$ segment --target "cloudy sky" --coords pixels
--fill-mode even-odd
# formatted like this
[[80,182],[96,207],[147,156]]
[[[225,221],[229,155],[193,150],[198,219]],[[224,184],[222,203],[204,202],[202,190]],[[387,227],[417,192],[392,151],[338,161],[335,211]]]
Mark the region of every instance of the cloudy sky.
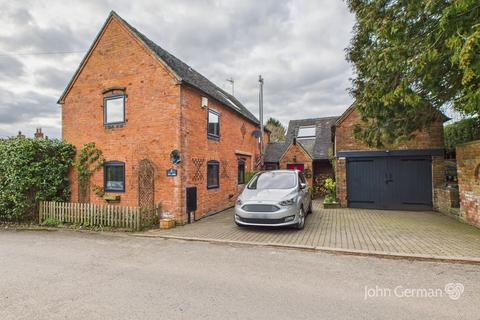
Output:
[[253,112],[258,114],[258,74],[265,78],[264,94],[265,117],[275,117],[287,125],[288,119],[338,115],[353,101],[347,91],[352,73],[351,67],[345,60],[344,48],[348,45],[354,20],[342,0],[281,1],[277,0],[229,0],[161,1],[157,0],[115,1],[103,0],[93,1],[24,1],[0,0],[0,137],[14,135],[20,130],[30,136],[40,126],[49,137],[61,137],[61,111],[56,102],[112,9],[159,45],[187,63],[225,90],[232,90],[226,78],[235,79],[235,96]]

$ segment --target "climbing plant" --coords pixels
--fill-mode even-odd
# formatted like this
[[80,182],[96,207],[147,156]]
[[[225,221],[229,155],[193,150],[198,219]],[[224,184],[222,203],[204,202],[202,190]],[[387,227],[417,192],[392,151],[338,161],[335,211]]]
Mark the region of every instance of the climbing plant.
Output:
[[[78,182],[79,192],[79,202],[88,202],[88,196],[90,185],[90,179],[93,174],[100,169],[101,169],[105,161],[102,151],[96,148],[95,142],[91,142],[84,145],[82,149],[79,151],[77,160],[76,165]],[[103,196],[103,188],[93,184],[93,188],[98,196]]]

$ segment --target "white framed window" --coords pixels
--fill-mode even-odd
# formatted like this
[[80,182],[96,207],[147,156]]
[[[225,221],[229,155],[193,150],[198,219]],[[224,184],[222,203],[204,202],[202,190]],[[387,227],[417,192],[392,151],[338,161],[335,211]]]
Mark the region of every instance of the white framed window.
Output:
[[316,130],[315,126],[302,126],[298,128],[297,138],[315,138],[316,134]]
[[106,97],[104,99],[104,125],[116,124],[120,124],[125,122],[125,95],[117,95]]

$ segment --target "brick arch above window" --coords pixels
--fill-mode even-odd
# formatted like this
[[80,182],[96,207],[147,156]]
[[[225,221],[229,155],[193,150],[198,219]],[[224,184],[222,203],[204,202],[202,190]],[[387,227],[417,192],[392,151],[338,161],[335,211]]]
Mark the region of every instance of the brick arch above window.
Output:
[[126,87],[120,86],[113,86],[111,87],[105,88],[102,92],[103,95],[119,94],[127,92],[126,91]]

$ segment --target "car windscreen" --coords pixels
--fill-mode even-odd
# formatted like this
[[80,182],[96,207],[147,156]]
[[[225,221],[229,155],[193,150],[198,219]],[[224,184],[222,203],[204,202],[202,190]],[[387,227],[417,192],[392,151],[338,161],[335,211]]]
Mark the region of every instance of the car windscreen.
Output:
[[246,188],[251,189],[290,189],[296,186],[295,172],[262,172],[255,176]]

